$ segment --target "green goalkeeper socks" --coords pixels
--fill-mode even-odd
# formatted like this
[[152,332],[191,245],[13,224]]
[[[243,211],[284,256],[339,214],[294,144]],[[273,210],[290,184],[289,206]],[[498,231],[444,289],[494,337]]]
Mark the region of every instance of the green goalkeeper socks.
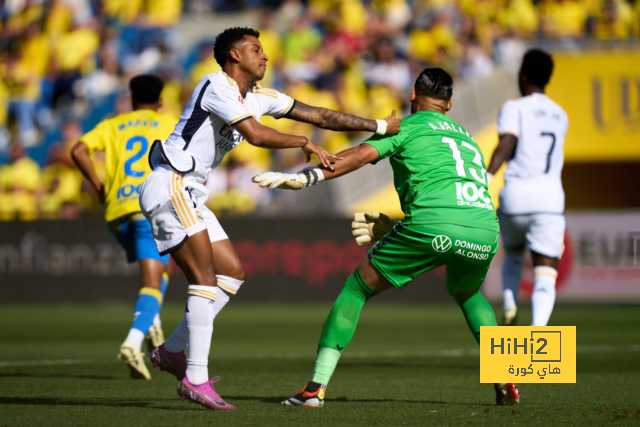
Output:
[[453,295],[456,301],[462,309],[468,325],[478,343],[480,343],[480,326],[497,326],[496,318],[492,308],[488,302],[484,297],[479,290],[469,297],[465,296]]
[[357,268],[354,273],[346,279],[345,286],[339,295],[329,315],[324,323],[320,341],[318,347],[318,353],[313,376],[311,381],[322,384],[327,384],[338,362],[340,355],[352,339],[362,307],[375,293],[365,282]]

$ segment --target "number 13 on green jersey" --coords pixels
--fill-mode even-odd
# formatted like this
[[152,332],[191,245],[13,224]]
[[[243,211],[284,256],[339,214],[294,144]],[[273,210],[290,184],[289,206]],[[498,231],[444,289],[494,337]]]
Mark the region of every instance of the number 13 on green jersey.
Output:
[[453,158],[456,163],[456,171],[459,177],[467,178],[467,169],[471,177],[481,184],[480,186],[473,182],[456,182],[456,192],[459,205],[465,205],[481,207],[489,209],[493,209],[490,198],[486,192],[486,170],[483,163],[482,156],[478,148],[468,142],[462,141],[461,146],[473,152],[474,156],[472,162],[479,167],[480,173],[478,173],[478,169],[469,166],[465,171],[465,163],[454,139],[447,137],[443,137],[441,142],[448,145],[452,152]]
[[399,134],[391,136],[374,136],[366,142],[378,150],[381,159],[389,158],[394,172],[394,184],[400,199],[402,209],[405,214],[404,224],[453,224],[499,231],[498,222],[491,199],[487,191],[486,168],[482,154],[470,134],[458,124],[443,114],[435,111],[420,111],[401,120],[402,130]]

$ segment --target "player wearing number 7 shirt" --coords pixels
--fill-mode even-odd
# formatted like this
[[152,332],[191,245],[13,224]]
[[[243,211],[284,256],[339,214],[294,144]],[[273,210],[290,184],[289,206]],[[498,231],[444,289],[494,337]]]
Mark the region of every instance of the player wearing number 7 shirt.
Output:
[[564,206],[564,194],[561,178],[563,163],[563,147],[568,125],[568,117],[564,110],[544,93],[553,71],[553,61],[551,56],[542,50],[532,49],[525,54],[519,74],[520,99],[508,101],[503,107],[498,118],[499,143],[488,167],[489,177],[496,173],[503,163],[508,162],[504,177],[505,185],[500,194],[500,206],[498,210],[502,239],[506,254],[503,267],[504,325],[513,325],[516,321],[517,307],[516,303],[522,275],[524,250],[527,246],[532,253],[534,281],[532,297],[532,326],[546,326],[553,309],[556,292],[555,287],[559,262],[564,247],[563,242],[565,229]]
[[[147,334],[149,350],[161,345],[164,339],[160,323],[159,312],[168,283],[168,276],[164,270],[169,258],[159,254],[154,242],[151,227],[141,212],[139,204],[140,187],[151,171],[148,165],[147,156],[150,147],[154,140],[168,137],[178,119],[158,112],[162,104],[160,96],[163,89],[163,81],[155,75],[141,75],[131,79],[130,86],[133,111],[103,121],[82,137],[72,149],[72,157],[78,167],[95,189],[105,207],[105,218],[111,231],[125,250],[129,262],[138,262],[141,270],[141,286],[134,310],[134,319],[129,332],[117,356],[128,365],[132,378],[152,378],[145,364],[141,348],[143,339]],[[106,174],[104,182],[99,179],[90,155],[97,151],[104,151]]]
[[[492,259],[497,251],[499,228],[491,199],[486,190],[486,171],[482,154],[469,132],[444,114],[452,108],[453,79],[441,68],[427,68],[417,78],[411,98],[411,115],[401,120],[402,132],[393,136],[374,136],[361,145],[338,154],[342,159],[335,162],[333,171],[323,166],[295,174],[267,172],[253,178],[262,187],[289,189],[307,188],[305,176],[319,177],[318,181],[333,179],[389,157],[394,174],[394,182],[405,217],[398,223],[377,212],[356,215],[353,227],[357,242],[361,244],[379,240],[346,282],[323,326],[313,376],[303,390],[281,403],[286,405],[323,406],[326,388],[342,353],[353,337],[361,309],[368,300],[391,287],[402,289],[418,276],[437,267],[446,266],[446,285],[448,291],[460,306],[473,336],[480,343],[480,326],[496,326],[497,322],[491,306],[480,292]],[[517,403],[519,397],[515,384],[495,384],[496,400],[499,405]]]

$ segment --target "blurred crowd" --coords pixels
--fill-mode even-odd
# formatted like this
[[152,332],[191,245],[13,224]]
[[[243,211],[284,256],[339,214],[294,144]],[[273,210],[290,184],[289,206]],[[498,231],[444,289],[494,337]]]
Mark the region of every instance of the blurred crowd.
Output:
[[[385,118],[392,110],[406,108],[414,76],[427,65],[441,66],[461,81],[473,81],[491,74],[495,66],[517,67],[528,42],[540,39],[587,40],[636,39],[640,33],[640,1],[614,0],[202,0],[5,0],[1,5],[0,40],[0,219],[76,218],[101,212],[96,198],[72,164],[68,151],[81,135],[105,117],[126,112],[131,108],[125,85],[136,73],[155,72],[166,81],[163,111],[178,117],[198,81],[205,75],[220,70],[212,55],[212,39],[195,43],[188,53],[179,48],[180,31],[176,27],[186,12],[211,15],[256,8],[261,41],[270,60],[263,86],[273,87],[307,103],[375,118]],[[212,192],[210,205],[216,213],[246,214],[269,202],[270,195],[251,186],[248,177],[267,168],[293,169],[301,163],[301,153],[289,150],[272,152],[241,144],[206,181]],[[264,117],[264,123],[283,132],[305,135],[334,152],[347,148],[360,136],[322,131],[300,123]]]

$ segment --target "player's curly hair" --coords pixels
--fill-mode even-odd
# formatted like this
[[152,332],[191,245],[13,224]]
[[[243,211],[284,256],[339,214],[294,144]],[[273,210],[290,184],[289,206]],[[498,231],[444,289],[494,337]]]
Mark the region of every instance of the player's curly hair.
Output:
[[162,79],[155,75],[149,74],[142,74],[132,78],[129,84],[132,100],[142,104],[153,104],[159,101],[162,91],[164,87],[164,83]]
[[417,96],[426,96],[435,99],[448,101],[452,97],[453,89],[453,79],[447,72],[440,68],[427,68],[417,77],[414,87]]
[[553,60],[551,55],[543,50],[534,48],[526,52],[523,59],[522,65],[519,73],[526,76],[529,82],[540,88],[544,88],[549,81],[553,71],[554,65]]
[[227,62],[228,55],[233,47],[233,45],[239,41],[243,40],[246,35],[252,36],[259,38],[260,32],[254,29],[246,27],[236,27],[232,28],[229,28],[225,30],[216,37],[214,45],[214,57],[220,66],[224,67]]

